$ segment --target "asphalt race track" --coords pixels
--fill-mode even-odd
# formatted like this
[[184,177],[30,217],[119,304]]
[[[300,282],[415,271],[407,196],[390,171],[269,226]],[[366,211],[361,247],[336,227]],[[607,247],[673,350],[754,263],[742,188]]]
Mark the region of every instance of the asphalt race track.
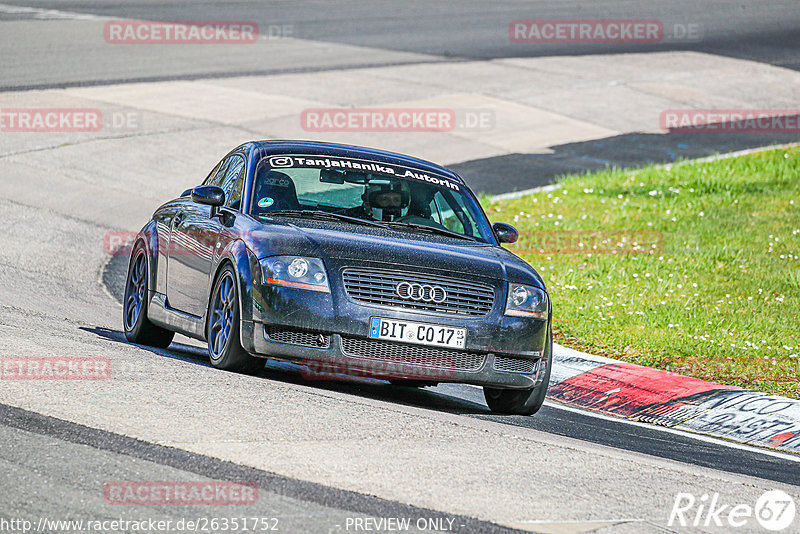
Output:
[[[416,154],[453,166],[479,191],[502,193],[550,183],[558,174],[610,165],[631,166],[797,141],[797,134],[684,135],[659,131],[655,118],[665,106],[796,108],[800,83],[800,9],[795,1],[628,3],[524,2],[352,2],[202,2],[187,8],[185,2],[16,1],[0,4],[0,108],[97,107],[108,117],[132,113],[136,122],[92,133],[0,133],[0,236],[0,356],[89,356],[109,358],[111,378],[97,381],[0,381],[0,519],[47,520],[170,521],[174,532],[179,521],[241,517],[259,518],[285,532],[395,531],[386,519],[407,518],[414,530],[470,532],[725,532],[712,524],[685,528],[667,525],[677,494],[717,495],[724,504],[754,504],[766,490],[780,489],[800,500],[800,457],[611,418],[550,402],[534,418],[490,415],[479,388],[449,384],[417,391],[372,380],[303,381],[296,366],[271,362],[255,377],[211,369],[202,345],[180,336],[166,351],[128,344],[122,334],[119,299],[128,258],[108,253],[108,235],[138,230],[157,206],[200,181],[226,150],[250,138],[303,136],[379,146]],[[307,107],[380,105],[399,102],[444,104],[463,110],[493,110],[494,130],[430,134],[311,134],[298,128],[297,112]],[[669,24],[702,24],[703,40],[652,45],[549,45],[535,48],[508,42],[508,23],[518,18],[658,18]],[[244,46],[111,46],[102,39],[103,22],[123,18],[158,20],[252,20],[283,35]],[[119,505],[109,501],[103,489],[118,481],[222,481],[256,484],[259,499],[246,505]],[[586,107],[586,101],[608,92],[611,112]],[[38,523],[40,532],[86,531],[85,527]],[[504,120],[521,115],[536,127]],[[518,77],[527,81],[514,88],[506,81]],[[745,531],[762,531],[753,519]]]

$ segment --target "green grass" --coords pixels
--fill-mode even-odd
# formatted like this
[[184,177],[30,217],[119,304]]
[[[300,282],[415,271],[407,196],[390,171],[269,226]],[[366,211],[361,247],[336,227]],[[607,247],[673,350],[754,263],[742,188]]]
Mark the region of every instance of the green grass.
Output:
[[570,347],[714,381],[796,398],[800,397],[800,181],[800,148],[789,148],[704,163],[682,162],[667,168],[654,166],[632,171],[614,170],[560,179],[561,189],[508,201],[483,201],[491,220],[514,224],[520,232],[519,242],[508,247],[536,267],[548,285],[553,303],[555,341]]

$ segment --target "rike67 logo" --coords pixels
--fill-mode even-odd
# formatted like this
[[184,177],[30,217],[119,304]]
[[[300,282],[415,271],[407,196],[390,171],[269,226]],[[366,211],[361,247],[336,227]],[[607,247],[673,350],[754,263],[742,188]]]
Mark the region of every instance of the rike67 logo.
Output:
[[766,492],[758,498],[754,505],[743,503],[734,504],[723,502],[718,493],[704,494],[698,498],[689,493],[677,493],[668,522],[668,526],[695,527],[723,527],[727,530],[742,527],[749,533],[759,525],[768,531],[777,532],[785,530],[793,524],[796,513],[795,501],[790,495],[780,490],[772,490]]

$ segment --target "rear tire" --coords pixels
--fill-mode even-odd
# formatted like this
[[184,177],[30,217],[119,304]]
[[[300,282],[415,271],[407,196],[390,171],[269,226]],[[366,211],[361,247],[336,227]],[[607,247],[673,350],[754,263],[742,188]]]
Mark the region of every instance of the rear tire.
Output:
[[162,348],[168,347],[172,341],[175,333],[157,326],[150,322],[147,316],[149,301],[149,265],[146,250],[143,244],[139,242],[132,252],[126,282],[123,304],[123,325],[126,338],[132,343]]
[[539,411],[545,399],[549,382],[553,356],[552,333],[549,329],[546,345],[547,354],[543,359],[546,363],[545,375],[541,384],[537,387],[530,389],[501,389],[484,387],[484,395],[490,410],[494,413],[510,415],[532,415]]
[[216,368],[234,372],[253,373],[264,367],[265,362],[261,359],[252,356],[242,348],[240,338],[240,321],[238,285],[236,281],[236,273],[230,265],[226,265],[219,274],[211,295],[206,331],[208,342],[208,350],[211,363]]

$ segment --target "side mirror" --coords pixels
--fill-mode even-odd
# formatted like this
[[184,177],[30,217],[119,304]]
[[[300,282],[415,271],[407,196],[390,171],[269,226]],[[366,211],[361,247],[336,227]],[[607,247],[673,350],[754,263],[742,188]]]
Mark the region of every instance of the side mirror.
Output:
[[518,238],[518,232],[513,226],[503,223],[495,223],[491,226],[495,234],[495,235],[500,243],[515,243]]
[[191,197],[194,202],[215,207],[219,207],[225,204],[225,195],[224,191],[221,187],[210,185],[203,185],[192,188]]

